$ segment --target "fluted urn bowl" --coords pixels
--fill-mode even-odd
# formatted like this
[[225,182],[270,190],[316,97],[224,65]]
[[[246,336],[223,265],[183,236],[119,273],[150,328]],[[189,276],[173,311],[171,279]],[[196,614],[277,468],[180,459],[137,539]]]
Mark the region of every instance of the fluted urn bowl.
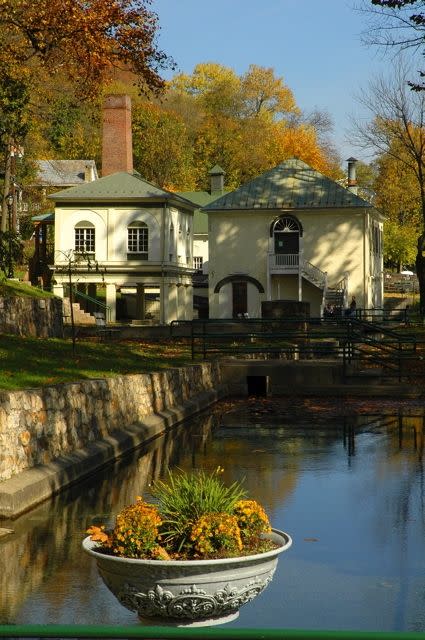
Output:
[[238,617],[240,607],[250,601],[263,591],[272,580],[277,564],[279,555],[291,547],[292,539],[288,534],[273,528],[271,533],[264,535],[279,545],[275,549],[254,555],[225,559],[203,560],[175,560],[169,561],[132,559],[108,555],[96,550],[97,544],[88,537],[83,540],[83,549],[90,555],[95,558],[100,575],[105,584],[124,607],[135,612],[144,623],[156,625],[195,626],[223,624]]

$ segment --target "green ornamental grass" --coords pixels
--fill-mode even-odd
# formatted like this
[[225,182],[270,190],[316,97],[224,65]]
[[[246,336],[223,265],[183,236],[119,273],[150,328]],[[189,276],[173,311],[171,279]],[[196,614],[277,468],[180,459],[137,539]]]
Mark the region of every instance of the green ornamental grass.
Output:
[[152,494],[161,506],[161,514],[163,521],[161,532],[161,536],[168,546],[179,552],[190,546],[190,539],[192,527],[203,515],[215,513],[232,514],[237,502],[243,499],[246,493],[238,481],[227,487],[221,480],[222,468],[218,467],[211,475],[203,471],[186,474],[179,470],[174,473],[170,471],[166,482],[156,481],[153,487]]

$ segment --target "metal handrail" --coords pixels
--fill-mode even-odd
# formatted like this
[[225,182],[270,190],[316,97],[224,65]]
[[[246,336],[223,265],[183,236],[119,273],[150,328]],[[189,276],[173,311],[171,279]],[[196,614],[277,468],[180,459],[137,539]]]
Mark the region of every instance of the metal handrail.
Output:
[[322,271],[322,270],[307,260],[303,260],[302,265],[302,274],[308,276],[316,282],[317,282],[318,286],[324,287],[327,281],[327,272]]
[[149,626],[143,626],[75,625],[44,625],[28,624],[26,625],[0,625],[0,637],[6,638],[139,638],[157,640],[179,639],[190,640],[335,640],[425,640],[425,632],[399,632],[319,630],[285,629],[223,628],[205,627],[193,628]]
[[110,321],[111,310],[109,306],[95,298],[94,298],[83,293],[78,290],[74,290],[74,297],[78,296],[94,304],[100,309],[104,310],[105,314],[105,317],[108,322]]

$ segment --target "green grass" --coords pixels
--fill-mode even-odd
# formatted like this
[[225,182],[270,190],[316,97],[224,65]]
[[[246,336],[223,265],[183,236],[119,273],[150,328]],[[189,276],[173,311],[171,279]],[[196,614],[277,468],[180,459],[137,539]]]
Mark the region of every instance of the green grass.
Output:
[[123,341],[111,343],[103,343],[84,341],[78,341],[75,355],[72,350],[71,340],[28,338],[10,335],[0,335],[0,389],[12,390],[44,386],[85,379],[102,378],[125,374],[150,372],[190,364],[190,348],[184,344],[178,344],[174,341],[163,341],[159,343],[135,341]]
[[52,293],[43,290],[21,282],[12,280],[2,280],[0,283],[0,297],[34,297],[39,298],[54,297]]

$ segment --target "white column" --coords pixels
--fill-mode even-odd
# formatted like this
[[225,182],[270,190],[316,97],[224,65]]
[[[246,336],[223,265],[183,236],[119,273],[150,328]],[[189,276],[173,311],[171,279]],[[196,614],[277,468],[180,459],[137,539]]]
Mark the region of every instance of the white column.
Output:
[[116,285],[108,283],[106,286],[106,304],[109,308],[109,318],[106,319],[112,322],[116,322]]
[[270,263],[270,253],[266,256],[267,262],[267,274],[266,285],[267,289],[266,294],[266,300],[271,301],[272,297],[271,296],[271,284]]
[[302,300],[302,269],[304,260],[303,257],[303,251],[304,250],[300,249],[298,259],[298,301],[301,302]]
[[64,298],[64,288],[63,284],[54,284],[53,287],[53,294],[61,298]]
[[177,283],[170,283],[167,288],[168,290],[168,306],[165,321],[166,324],[169,324],[170,322],[179,318],[179,289],[182,287],[177,287]]
[[164,278],[162,278],[160,286],[160,324],[164,324],[166,323],[165,319],[167,314],[167,302],[166,297],[168,293],[168,285],[164,282]]

